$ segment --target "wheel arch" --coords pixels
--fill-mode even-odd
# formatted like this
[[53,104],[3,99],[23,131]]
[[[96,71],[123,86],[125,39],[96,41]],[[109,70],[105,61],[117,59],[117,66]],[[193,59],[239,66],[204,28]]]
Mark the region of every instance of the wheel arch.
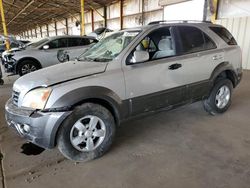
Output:
[[[102,87],[92,86],[90,87],[85,87],[74,90],[64,95],[57,100],[52,106],[49,110],[50,111],[56,110],[60,109],[61,106],[63,110],[64,109],[66,108],[72,111],[76,108],[76,107],[85,103],[91,103],[98,104],[104,107],[109,110],[112,115],[113,115],[116,125],[119,126],[121,121],[126,118],[129,112],[129,108],[128,104],[126,100],[125,101],[121,100],[119,96],[109,89]],[[55,127],[54,128],[53,139],[54,143],[51,144],[55,146],[57,145],[56,140],[58,135],[58,131],[59,131],[63,123],[59,123],[61,124]],[[64,121],[67,117],[65,117]]]
[[211,79],[213,84],[214,84],[218,78],[225,78],[229,79],[232,82],[234,89],[237,85],[237,75],[232,65],[231,66],[229,62],[223,62],[219,64],[214,70],[211,76],[210,81]]
[[40,61],[33,57],[24,57],[19,60],[17,62],[15,66],[15,72],[17,75],[19,67],[21,63],[28,60],[29,61],[31,61],[35,63],[40,67],[38,68],[42,68],[42,66],[40,62]]

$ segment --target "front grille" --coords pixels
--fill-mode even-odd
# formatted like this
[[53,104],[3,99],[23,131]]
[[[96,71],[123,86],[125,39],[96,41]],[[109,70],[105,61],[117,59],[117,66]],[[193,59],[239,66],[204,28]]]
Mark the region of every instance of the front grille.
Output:
[[21,92],[13,91],[12,96],[13,101],[14,105],[18,106],[16,105],[18,105],[18,101],[20,93]]

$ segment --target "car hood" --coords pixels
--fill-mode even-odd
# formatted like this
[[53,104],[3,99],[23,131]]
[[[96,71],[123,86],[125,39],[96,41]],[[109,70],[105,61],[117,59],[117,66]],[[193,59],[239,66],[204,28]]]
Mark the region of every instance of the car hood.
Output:
[[14,90],[19,92],[26,93],[30,90],[39,87],[45,87],[65,82],[95,74],[97,74],[105,72],[108,63],[94,62],[93,62],[72,61],[68,62],[52,66],[25,75],[17,80],[14,84],[13,88]]

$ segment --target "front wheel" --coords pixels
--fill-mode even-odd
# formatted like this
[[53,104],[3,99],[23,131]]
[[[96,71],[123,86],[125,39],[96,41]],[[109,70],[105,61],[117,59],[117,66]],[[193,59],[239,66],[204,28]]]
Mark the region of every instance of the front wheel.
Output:
[[232,94],[233,88],[232,82],[228,79],[219,79],[215,84],[211,92],[209,97],[203,101],[204,107],[206,111],[212,115],[220,114],[225,112],[230,107],[231,103]]
[[115,124],[114,119],[112,115],[109,110],[100,105],[91,103],[85,103],[75,109],[71,115],[65,120],[61,127],[59,131],[57,140],[58,148],[63,155],[67,158],[71,160],[78,161],[88,161],[102,156],[110,147],[113,141],[115,134]]
[[29,73],[33,72],[39,69],[40,67],[36,64],[38,63],[34,63],[33,61],[28,60],[26,61],[21,62],[19,66],[18,65],[18,69],[17,71],[20,76],[22,76]]

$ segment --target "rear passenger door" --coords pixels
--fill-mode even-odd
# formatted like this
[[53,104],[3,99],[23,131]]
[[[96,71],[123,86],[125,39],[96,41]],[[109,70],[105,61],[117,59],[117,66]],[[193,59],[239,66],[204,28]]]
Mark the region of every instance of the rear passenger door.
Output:
[[197,100],[204,96],[208,94],[209,90],[209,79],[213,71],[217,65],[224,61],[224,53],[222,50],[218,50],[216,45],[214,41],[205,33],[200,29],[196,27],[192,26],[177,26],[176,30],[177,34],[178,41],[177,41],[180,52],[178,63],[182,65],[181,73],[183,82],[187,87],[187,91],[186,100]]

